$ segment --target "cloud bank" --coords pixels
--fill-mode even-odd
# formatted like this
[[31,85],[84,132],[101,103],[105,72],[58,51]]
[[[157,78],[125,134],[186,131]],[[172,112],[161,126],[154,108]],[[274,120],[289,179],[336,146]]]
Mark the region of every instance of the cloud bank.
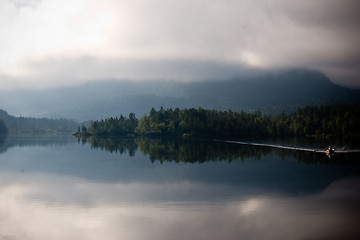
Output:
[[2,30],[0,34],[0,76],[1,88],[26,87],[50,87],[81,83],[85,81],[100,79],[110,79],[167,78],[181,80],[203,79],[221,76],[223,71],[197,71],[183,73],[170,69],[181,69],[181,63],[211,63],[207,65],[228,65],[233,69],[264,69],[300,67],[317,69],[323,71],[336,83],[349,86],[360,87],[360,49],[358,45],[360,38],[358,27],[360,23],[360,3],[356,0],[320,0],[316,1],[258,0],[216,0],[211,2],[203,0],[192,1],[188,0],[176,1],[155,0],[150,2],[143,0],[100,0],[57,1],[53,0],[8,0],[0,2],[0,26]]

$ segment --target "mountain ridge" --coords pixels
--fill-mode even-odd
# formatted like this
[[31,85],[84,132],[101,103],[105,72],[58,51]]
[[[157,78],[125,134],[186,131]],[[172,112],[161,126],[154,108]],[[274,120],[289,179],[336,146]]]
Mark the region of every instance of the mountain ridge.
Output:
[[297,69],[288,69],[286,70],[269,72],[247,77],[238,76],[227,80],[216,79],[204,81],[188,82],[164,81],[110,81],[92,82],[73,87],[43,90],[29,90],[0,92],[0,108],[5,109],[13,115],[22,116],[60,118],[68,118],[80,121],[93,120],[114,116],[127,115],[131,112],[135,112],[138,118],[147,113],[151,107],[158,108],[162,107],[167,108],[195,108],[202,107],[207,109],[245,111],[261,111],[268,114],[277,113],[283,111],[293,111],[300,107],[308,105],[324,105],[345,102],[360,103],[360,90],[352,90],[335,84],[323,73],[315,70]]

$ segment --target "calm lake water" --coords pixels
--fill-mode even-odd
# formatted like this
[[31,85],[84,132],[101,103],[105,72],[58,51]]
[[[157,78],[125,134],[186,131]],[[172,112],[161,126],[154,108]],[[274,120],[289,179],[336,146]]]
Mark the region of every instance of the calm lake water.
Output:
[[115,140],[93,139],[81,141],[69,136],[55,137],[8,137],[0,141],[0,240],[46,240],[68,239],[72,240],[165,239],[275,239],[360,239],[360,155],[356,152],[345,152],[354,146],[337,144],[344,152],[328,158],[325,154],[308,151],[326,148],[326,143],[295,141],[265,141],[261,143],[291,147],[295,149],[287,149],[211,141],[183,141],[132,139]]

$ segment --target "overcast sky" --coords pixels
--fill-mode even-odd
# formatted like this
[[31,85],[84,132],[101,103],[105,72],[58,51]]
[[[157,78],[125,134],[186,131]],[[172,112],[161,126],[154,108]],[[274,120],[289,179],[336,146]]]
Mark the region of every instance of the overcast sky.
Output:
[[78,84],[91,80],[112,79],[152,79],[163,78],[189,81],[187,80],[226,76],[227,69],[232,69],[233,75],[245,69],[272,69],[291,67],[303,67],[321,70],[335,82],[342,85],[360,87],[360,1],[354,0],[169,0],[0,0],[0,89],[21,87],[42,88]]

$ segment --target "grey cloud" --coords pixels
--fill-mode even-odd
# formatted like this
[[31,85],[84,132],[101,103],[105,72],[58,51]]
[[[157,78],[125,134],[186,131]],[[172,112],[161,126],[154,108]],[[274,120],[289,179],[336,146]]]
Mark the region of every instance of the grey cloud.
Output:
[[[42,88],[60,86],[67,86],[82,83],[87,81],[106,80],[163,80],[186,81],[213,80],[227,80],[236,77],[250,77],[256,75],[260,75],[273,69],[303,66],[303,67],[313,69],[318,69],[324,72],[334,83],[351,87],[359,87],[359,60],[356,55],[351,58],[342,57],[336,58],[331,58],[322,60],[321,56],[312,55],[312,58],[305,62],[301,57],[305,58],[307,53],[299,54],[299,59],[297,59],[287,65],[276,66],[269,68],[258,68],[249,66],[245,64],[238,64],[222,61],[204,61],[192,59],[157,59],[153,60],[137,59],[115,58],[100,58],[89,56],[84,56],[76,58],[48,58],[35,62],[29,62],[23,67],[37,73],[33,75],[30,74],[24,77],[31,85],[31,87],[38,87]],[[20,82],[20,78],[0,76],[3,82],[7,79],[8,83],[12,82],[15,83]],[[47,81],[50,78],[57,81],[57,83]],[[32,82],[36,81],[37,85]]]
[[136,13],[147,18],[145,23],[134,21],[135,27],[139,27],[138,46],[158,52],[163,52],[167,56],[177,56],[183,58],[212,61],[229,61],[241,65],[252,64],[246,56],[247,52],[259,60],[257,67],[263,68],[296,67],[315,68],[336,77],[335,82],[345,85],[359,85],[359,82],[354,82],[355,76],[348,80],[348,75],[341,75],[346,69],[355,74],[359,68],[360,50],[358,46],[360,34],[357,29],[360,24],[360,4],[355,0],[285,1],[286,0],[226,1],[214,1],[210,2],[200,0],[175,2],[157,1],[153,4],[147,4]]
[[358,27],[360,23],[360,2],[356,0],[345,0],[341,1],[337,0],[321,0],[319,1],[306,1],[305,3],[302,1],[294,2],[284,1],[284,11],[287,16],[294,21],[303,25],[309,28],[327,28],[330,30],[340,31],[355,30],[358,32]]
[[[83,81],[107,78],[114,79],[165,78],[169,79],[189,80],[209,78],[225,78],[242,73],[246,69],[265,69],[294,67],[299,68],[313,68],[321,71],[330,76],[335,83],[360,87],[360,77],[358,73],[360,58],[360,34],[357,29],[360,24],[360,3],[356,0],[320,0],[316,1],[260,0],[249,1],[243,0],[233,0],[211,1],[199,0],[167,1],[163,0],[145,1],[117,1],[107,0],[102,3],[94,1],[96,7],[107,5],[116,13],[116,17],[112,18],[112,28],[106,33],[110,36],[105,45],[98,46],[100,50],[87,49],[80,53],[62,53],[60,57],[55,54],[50,58],[45,54],[40,56],[36,61],[24,63],[30,75],[24,74],[23,79],[43,79],[38,85],[54,84],[48,83],[50,79],[61,80],[63,84],[72,83],[76,80]],[[24,0],[13,0],[13,4],[26,5]],[[32,5],[40,4],[40,0],[31,0]],[[92,16],[96,15],[97,11],[93,10]],[[103,10],[100,15],[107,11]]]
[[[136,79],[140,80],[153,79],[161,79],[187,81],[213,79],[227,79],[239,76],[247,76],[259,73],[261,70],[244,65],[234,64],[218,61],[204,61],[188,59],[140,60],[116,58],[98,58],[90,56],[84,56],[77,58],[49,58],[35,62],[30,62],[24,65],[25,69],[36,69],[35,72],[40,73],[32,78],[46,79],[52,76],[59,80],[68,81],[76,79],[79,80],[119,79]],[[47,69],[42,74],[41,69]]]

